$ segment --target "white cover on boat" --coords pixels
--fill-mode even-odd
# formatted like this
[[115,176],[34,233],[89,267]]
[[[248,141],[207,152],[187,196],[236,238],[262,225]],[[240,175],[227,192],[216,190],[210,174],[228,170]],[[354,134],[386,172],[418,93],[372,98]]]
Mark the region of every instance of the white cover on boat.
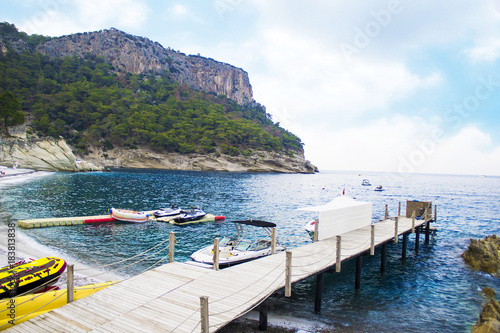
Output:
[[300,210],[319,212],[318,240],[322,240],[370,225],[372,218],[372,203],[359,201],[345,196],[340,196],[325,205],[301,208]]

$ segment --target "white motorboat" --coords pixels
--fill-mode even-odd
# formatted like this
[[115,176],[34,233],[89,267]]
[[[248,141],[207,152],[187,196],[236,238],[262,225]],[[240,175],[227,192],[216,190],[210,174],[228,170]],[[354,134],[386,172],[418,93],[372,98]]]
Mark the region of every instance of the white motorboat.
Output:
[[[219,241],[219,267],[223,268],[270,255],[271,251],[272,241],[271,237],[272,233],[272,228],[276,227],[275,223],[257,220],[245,220],[243,221],[233,221],[237,230],[237,237],[225,237]],[[213,265],[214,261],[213,245],[209,245],[195,252],[191,255],[191,259],[197,262]],[[248,225],[263,228],[270,238],[263,238],[255,240],[245,239],[243,231],[243,225]],[[275,253],[283,251],[287,248],[280,244],[276,240]]]

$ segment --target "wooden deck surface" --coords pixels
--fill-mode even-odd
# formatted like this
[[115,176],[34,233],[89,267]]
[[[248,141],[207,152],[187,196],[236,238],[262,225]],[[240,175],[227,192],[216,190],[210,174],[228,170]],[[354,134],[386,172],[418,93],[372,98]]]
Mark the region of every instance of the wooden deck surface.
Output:
[[[164,265],[123,281],[106,289],[8,329],[6,332],[201,332],[200,307],[200,296],[208,296],[210,332],[214,332],[253,308],[275,291],[284,287],[286,254],[281,253],[216,271],[187,263],[176,262]],[[332,238],[292,249],[292,282],[296,282],[332,267],[336,259],[336,239]],[[363,228],[341,235],[341,253],[342,261],[352,258],[371,249],[371,226]],[[375,246],[380,245],[395,238],[395,221],[388,219],[375,224]],[[401,216],[398,223],[398,235],[406,233],[412,229],[412,220]],[[416,226],[422,225],[425,221],[417,220]]]

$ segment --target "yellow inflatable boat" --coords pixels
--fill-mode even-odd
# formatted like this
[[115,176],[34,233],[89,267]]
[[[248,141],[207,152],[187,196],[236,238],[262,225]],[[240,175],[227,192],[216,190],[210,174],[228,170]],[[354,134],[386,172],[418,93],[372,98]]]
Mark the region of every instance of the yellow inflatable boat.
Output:
[[57,282],[60,276],[64,271],[66,267],[66,262],[62,259],[54,257],[46,257],[28,262],[22,261],[15,264],[6,266],[0,269],[0,299],[11,297],[27,293],[32,293],[43,290],[44,288]]

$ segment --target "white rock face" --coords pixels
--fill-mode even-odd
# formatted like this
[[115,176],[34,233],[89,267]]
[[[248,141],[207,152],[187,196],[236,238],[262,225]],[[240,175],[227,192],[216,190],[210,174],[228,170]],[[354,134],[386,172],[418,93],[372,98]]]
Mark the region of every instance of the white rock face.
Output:
[[109,151],[103,152],[98,149],[94,148],[92,154],[86,156],[87,160],[96,164],[117,168],[143,168],[177,170],[214,171],[243,172],[311,173],[318,172],[317,168],[301,156],[297,157],[290,157],[268,152],[257,152],[252,156],[247,157],[241,156],[218,155],[212,154],[206,155],[196,154],[158,153],[145,149],[114,149]]
[[54,171],[99,171],[104,169],[88,162],[77,160],[71,149],[63,139],[57,140],[51,138],[46,139],[0,138],[0,164],[10,166],[15,162],[21,168],[25,168],[37,170]]

